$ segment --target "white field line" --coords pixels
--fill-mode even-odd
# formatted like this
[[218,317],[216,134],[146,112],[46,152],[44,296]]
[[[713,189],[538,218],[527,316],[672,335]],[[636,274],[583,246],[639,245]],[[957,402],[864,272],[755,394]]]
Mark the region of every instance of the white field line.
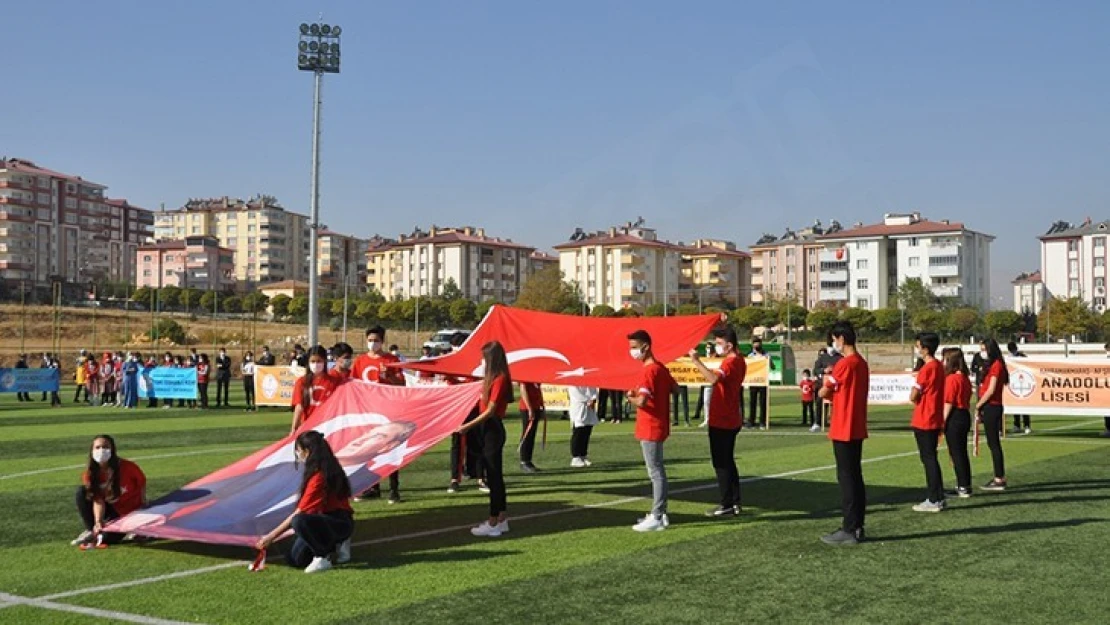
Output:
[[[160,459],[216,454],[234,451],[255,450],[262,448],[265,444],[261,445],[227,447],[218,449],[202,450],[186,452],[179,452],[127,458],[134,461]],[[6,480],[45,474],[55,472],[77,470],[85,468],[86,464],[77,464],[29,471],[10,474],[0,475],[0,480]]]
[[[238,567],[245,567],[251,562],[243,560],[123,582],[89,587],[43,596],[37,599],[47,601],[89,594],[105,592],[181,578]],[[584,510],[617,506],[647,499],[646,495],[618,499],[592,504],[562,508],[512,517],[513,522],[559,515]],[[433,536],[465,530],[474,527],[474,523],[464,524],[399,535],[379,538],[353,543],[352,546],[359,547]],[[836,464],[794,470],[766,476],[759,476],[743,479],[741,483],[752,483],[770,479],[776,479],[835,469]],[[917,451],[912,451],[871,458],[863,460],[864,464],[919,455]],[[670,491],[679,494],[714,488],[718,485],[714,482]],[[280,556],[268,559],[268,561],[280,560]]]
[[89,616],[148,625],[186,625],[185,622],[162,619],[143,615],[64,604],[56,603],[42,599],[28,598],[4,593],[0,593],[0,609],[17,605],[27,606],[49,610],[79,614]]

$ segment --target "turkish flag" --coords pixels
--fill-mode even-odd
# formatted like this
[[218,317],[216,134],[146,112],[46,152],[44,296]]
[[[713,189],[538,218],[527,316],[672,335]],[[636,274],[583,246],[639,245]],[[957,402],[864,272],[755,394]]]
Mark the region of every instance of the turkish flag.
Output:
[[504,346],[514,381],[574,386],[589,386],[610,389],[630,389],[638,383],[643,372],[643,364],[630,356],[627,335],[638,330],[645,330],[652,338],[652,352],[657,360],[665,364],[687,354],[721,321],[721,314],[669,317],[616,318],[596,318],[540,312],[495,305],[479,326],[457,352],[437,358],[394,365],[404,368],[451,376],[481,377],[484,372],[481,350],[486,343],[496,340]]

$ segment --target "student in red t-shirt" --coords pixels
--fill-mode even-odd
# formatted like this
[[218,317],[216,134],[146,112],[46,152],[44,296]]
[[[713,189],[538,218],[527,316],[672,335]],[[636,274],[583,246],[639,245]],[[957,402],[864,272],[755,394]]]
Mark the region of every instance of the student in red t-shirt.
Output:
[[[405,385],[404,375],[400,369],[388,366],[400,362],[398,356],[384,350],[386,331],[381,325],[367,329],[366,334],[367,353],[360,355],[353,363],[353,377],[362,381],[401,386]],[[389,475],[390,492],[388,502],[394,505],[402,500],[399,491],[399,473],[395,471]],[[365,492],[357,495],[354,500],[358,502],[368,499],[377,499],[381,497],[381,487],[379,482]]]
[[521,395],[519,406],[522,418],[522,432],[519,447],[519,457],[521,470],[526,473],[536,473],[538,469],[533,462],[533,456],[537,431],[541,427],[539,422],[544,421],[543,427],[546,428],[546,419],[544,402],[541,385],[537,383],[520,383],[520,391]]
[[331,348],[331,353],[334,360],[334,365],[327,373],[334,379],[337,386],[351,379],[353,374],[353,348],[348,344],[344,342],[340,342]]
[[651,512],[637,522],[633,527],[636,532],[663,531],[669,524],[667,509],[668,485],[663,456],[663,445],[670,432],[670,397],[676,384],[668,369],[653,357],[651,336],[645,331],[638,330],[628,335],[631,357],[644,363],[641,381],[636,388],[627,391],[627,398],[636,409],[635,436],[640,442],[649,477],[652,483],[653,504]]
[[295,451],[298,461],[304,464],[298,503],[292,514],[257,543],[257,549],[265,550],[292,528],[296,538],[286,557],[287,563],[308,573],[322,572],[332,568],[333,563],[342,564],[350,561],[350,540],[353,530],[353,512],[350,504],[351,488],[346,474],[323,435],[315,430],[303,432],[296,438]]
[[503,346],[496,340],[483,345],[483,389],[479,404],[479,415],[475,418],[459,427],[458,433],[463,434],[474,428],[478,428],[486,483],[489,490],[489,516],[487,520],[470,530],[474,536],[497,537],[509,531],[507,516],[507,499],[503,471],[503,449],[507,438],[503,421],[508,406],[513,400],[512,381],[507,358]]
[[945,374],[944,407],[945,437],[957,480],[956,497],[965,498],[971,497],[971,466],[967,448],[967,441],[972,423],[969,409],[972,390],[968,368],[962,350],[958,348],[946,348],[942,352]]
[[799,383],[802,411],[802,426],[811,426],[811,431],[819,431],[820,424],[815,413],[815,408],[814,404],[816,391],[816,382],[812,379],[810,369],[805,369],[802,373],[802,378]]
[[922,332],[916,336],[915,348],[922,361],[910,398],[915,405],[912,416],[911,425],[917,444],[921,461],[924,467],[927,485],[927,499],[912,508],[918,512],[942,512],[946,506],[941,469],[937,457],[937,450],[944,427],[944,401],[945,377],[943,365],[936,358],[936,351],[939,347],[939,335],[931,332]]
[[82,476],[82,484],[76,491],[76,505],[86,530],[73,541],[71,545],[114,544],[122,541],[124,534],[102,532],[103,525],[146,506],[146,478],[137,464],[119,457],[114,439],[107,435],[98,435],[93,439],[87,461],[87,467]]
[[716,518],[738,516],[741,512],[740,477],[735,461],[735,442],[742,425],[740,395],[746,372],[746,360],[736,352],[737,336],[735,330],[728,326],[714,330],[716,356],[725,358],[716,372],[709,370],[701,360],[696,348],[689,355],[694,365],[711,387],[711,393],[707,416],[711,459],[717,478],[720,496],[720,505],[708,511],[705,516]]
[[300,426],[311,418],[314,409],[331,396],[336,387],[336,380],[326,372],[327,352],[322,346],[317,345],[309,350],[307,372],[296,381],[292,396],[293,418],[291,429],[291,434],[296,433]]
[[980,355],[984,360],[976,408],[979,419],[983,424],[992,458],[994,473],[994,477],[980,489],[987,491],[1005,491],[1007,484],[1004,463],[1004,456],[1001,444],[1001,432],[1004,425],[1002,389],[1009,384],[1009,374],[998,344],[994,339],[987,339],[980,343]]
[[821,538],[824,543],[836,545],[854,545],[864,540],[864,527],[866,507],[866,489],[862,473],[862,447],[867,435],[867,415],[869,384],[869,367],[856,348],[856,333],[851,323],[841,320],[831,330],[833,351],[844,355],[824,377],[819,396],[832,402],[829,437],[832,441],[836,461],[838,482],[842,496],[843,521],[840,529]]
[[209,361],[208,354],[200,354],[196,367],[197,383],[197,388],[199,396],[200,408],[207,409],[209,401],[208,390],[211,372],[211,366]]

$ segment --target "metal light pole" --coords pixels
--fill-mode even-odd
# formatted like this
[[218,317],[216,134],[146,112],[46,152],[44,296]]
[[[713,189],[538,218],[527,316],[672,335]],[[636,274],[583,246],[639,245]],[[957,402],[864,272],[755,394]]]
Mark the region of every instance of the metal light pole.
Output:
[[343,305],[342,338],[343,342],[347,342],[348,316],[348,307],[350,263],[349,258],[345,258],[344,269],[344,301]]
[[320,219],[319,209],[320,129],[322,77],[324,73],[339,73],[340,63],[340,53],[339,38],[342,28],[325,24],[312,24],[302,23],[299,28],[300,36],[298,46],[298,70],[311,71],[314,75],[313,122],[312,154],[309,282],[308,343],[314,347],[318,341],[318,235]]

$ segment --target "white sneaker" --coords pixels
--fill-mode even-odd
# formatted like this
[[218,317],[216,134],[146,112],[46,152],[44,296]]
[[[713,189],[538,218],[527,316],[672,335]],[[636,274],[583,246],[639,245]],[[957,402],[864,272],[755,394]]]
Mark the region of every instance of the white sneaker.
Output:
[[917,512],[922,512],[937,513],[943,511],[945,508],[944,502],[933,502],[928,499],[921,503],[913,506],[913,510]]
[[480,537],[500,537],[502,533],[500,529],[499,530],[501,523],[496,526],[491,526],[488,521],[486,521],[471,529],[472,535]]
[[810,432],[814,432],[815,433],[820,431],[820,426],[819,426],[815,424],[814,425],[810,427]]
[[659,517],[649,514],[638,522],[632,529],[638,532],[642,532],[663,531],[669,525],[665,520],[665,515]]
[[496,526],[496,530],[503,534],[510,532],[509,525],[507,519],[502,521]]
[[312,561],[304,570],[305,573],[315,573],[330,570],[333,566],[330,560],[325,557],[314,557]]
[[90,541],[93,535],[91,531],[86,530],[81,533],[77,538],[71,541],[70,546],[77,546],[85,543]]
[[1032,434],[1032,430],[1030,426],[1029,428],[1028,426],[1024,428],[1024,434],[1028,435]]
[[587,458],[582,458],[582,460],[584,467],[590,467],[592,466],[592,462]]
[[351,539],[348,538],[338,545],[336,551],[336,564],[344,564],[351,561]]
[[570,465],[573,468],[583,468],[586,466],[582,458],[578,457],[574,457],[576,458],[572,458]]

